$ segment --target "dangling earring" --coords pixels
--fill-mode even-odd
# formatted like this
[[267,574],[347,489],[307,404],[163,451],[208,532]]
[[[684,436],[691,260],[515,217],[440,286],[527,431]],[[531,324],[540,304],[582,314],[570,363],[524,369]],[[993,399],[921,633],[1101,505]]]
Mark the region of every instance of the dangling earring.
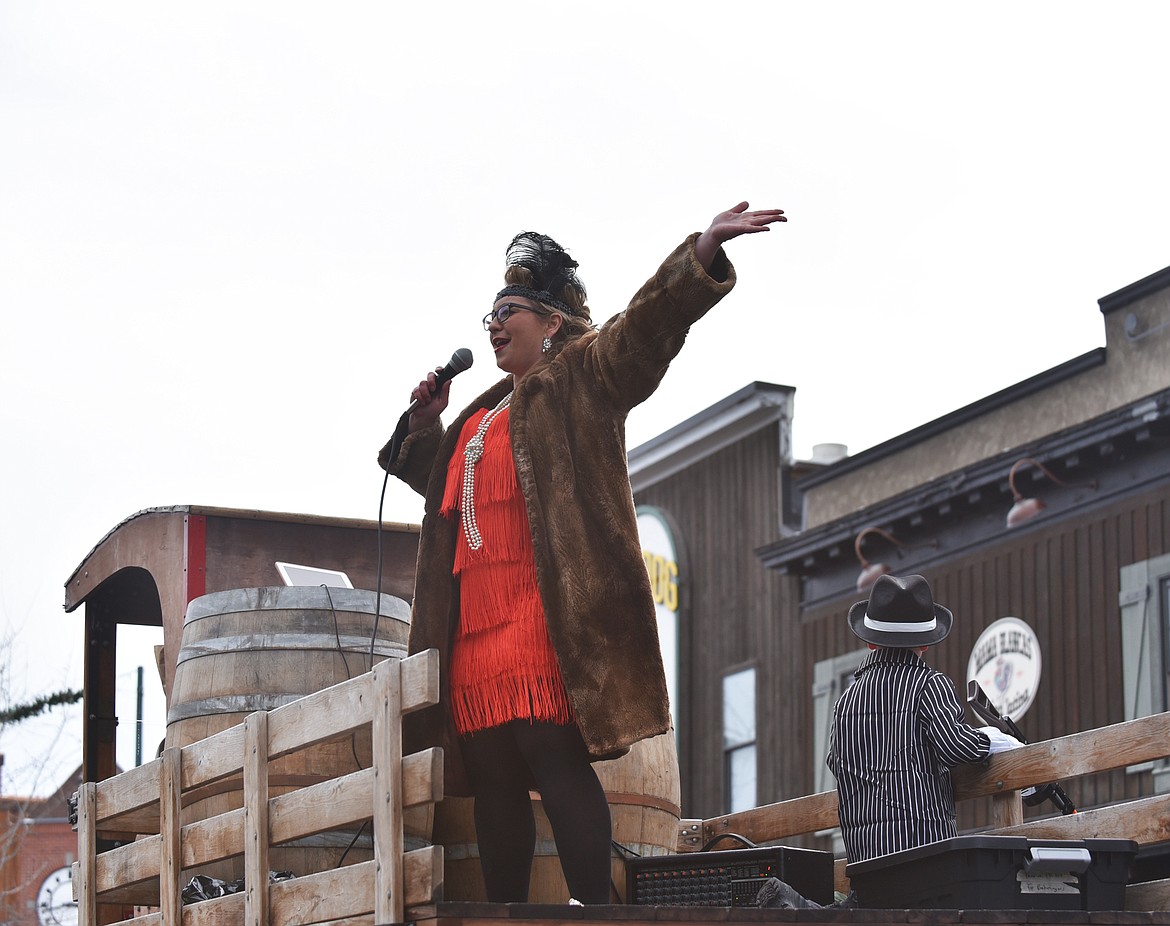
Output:
[[550,337],[546,336],[543,340],[542,345],[542,352],[546,353],[550,350],[552,346],[552,342]]

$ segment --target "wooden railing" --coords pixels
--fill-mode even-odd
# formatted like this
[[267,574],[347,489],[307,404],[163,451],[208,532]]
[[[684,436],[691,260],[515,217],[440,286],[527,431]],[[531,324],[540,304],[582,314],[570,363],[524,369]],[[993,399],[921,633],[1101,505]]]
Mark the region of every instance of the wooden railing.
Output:
[[[442,750],[402,756],[401,716],[438,701],[438,657],[432,650],[400,661],[386,660],[369,673],[268,712],[255,712],[243,723],[191,745],[166,749],[159,759],[104,782],[84,784],[78,795],[79,861],[74,865],[81,926],[122,922],[136,926],[217,926],[226,921],[254,926],[292,926],[343,921],[354,926],[404,922],[407,909],[430,904],[442,896],[443,848],[437,845],[404,852],[403,814],[442,799]],[[1170,757],[1170,712],[1018,748],[954,772],[957,799],[993,798],[993,834],[1065,839],[1126,838],[1145,846],[1170,840],[1170,793],[1025,823],[1019,790]],[[760,845],[837,828],[837,792],[829,791],[703,820],[683,821],[678,849],[687,852],[731,832]],[[270,846],[366,821],[373,822],[373,860],[268,884]],[[364,729],[372,732],[373,767],[269,797],[268,762],[284,755]],[[244,891],[183,905],[184,872],[225,859],[243,857]],[[184,796],[242,774],[244,807],[184,825],[179,818]],[[1170,880],[1128,886],[1128,910],[1170,910]],[[836,860],[837,890],[848,890],[844,859]],[[119,912],[133,905],[149,912],[123,916]],[[115,848],[98,851],[106,839],[123,842]]]
[[[433,902],[442,892],[443,848],[437,845],[404,852],[404,808],[423,807],[442,799],[442,750],[434,749],[402,757],[402,715],[438,702],[438,658],[433,650],[402,660],[385,660],[368,673],[273,710],[253,713],[243,723],[191,745],[167,748],[157,760],[102,782],[84,784],[78,794],[78,859],[74,869],[80,926],[125,922],[141,926],[212,926],[228,922],[257,926],[305,924],[344,920],[356,924],[404,922],[404,909]],[[350,735],[361,727],[371,730],[373,767],[269,797],[268,762],[293,752]],[[373,859],[269,884],[270,846],[369,821],[373,824]],[[205,864],[243,856],[244,887],[241,891],[183,906],[184,872]],[[183,825],[180,816],[184,795],[242,774],[244,807]],[[136,916],[122,915],[132,905],[149,910]],[[106,840],[124,843],[99,852]]]
[[[1170,756],[1170,712],[1161,714],[1029,745],[996,755],[981,764],[956,767],[953,777],[958,801],[989,796],[993,797],[993,826],[989,834],[1066,839],[1109,838],[1133,839],[1141,845],[1170,841],[1170,793],[1065,815],[1024,822],[1020,789],[1121,768]],[[788,838],[837,828],[837,791],[828,791],[700,821],[692,821],[683,828],[682,850],[693,850],[718,836],[733,833],[758,844],[776,843]],[[1126,893],[1128,910],[1170,910],[1170,880],[1131,885]],[[848,891],[845,859],[836,860],[837,890]]]

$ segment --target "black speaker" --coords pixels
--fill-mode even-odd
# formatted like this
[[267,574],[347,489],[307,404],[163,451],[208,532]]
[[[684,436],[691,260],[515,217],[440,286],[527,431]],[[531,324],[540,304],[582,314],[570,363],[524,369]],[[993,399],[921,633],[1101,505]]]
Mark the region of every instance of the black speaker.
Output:
[[662,906],[704,906],[735,907],[754,906],[759,889],[771,876],[785,881],[805,897],[825,906],[834,901],[834,860],[831,852],[787,847],[761,847],[757,848],[638,858],[627,861],[628,902],[632,904]]

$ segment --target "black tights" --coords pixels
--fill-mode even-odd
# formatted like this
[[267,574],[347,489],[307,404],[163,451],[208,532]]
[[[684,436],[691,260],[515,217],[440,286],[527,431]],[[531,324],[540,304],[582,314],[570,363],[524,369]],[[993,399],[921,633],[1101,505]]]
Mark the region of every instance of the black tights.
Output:
[[461,748],[474,793],[474,818],[488,902],[527,902],[535,841],[535,824],[528,787],[534,782],[552,829],[560,861],[571,896],[584,904],[609,903],[611,822],[608,804],[576,725],[563,726],[520,720],[460,738]]

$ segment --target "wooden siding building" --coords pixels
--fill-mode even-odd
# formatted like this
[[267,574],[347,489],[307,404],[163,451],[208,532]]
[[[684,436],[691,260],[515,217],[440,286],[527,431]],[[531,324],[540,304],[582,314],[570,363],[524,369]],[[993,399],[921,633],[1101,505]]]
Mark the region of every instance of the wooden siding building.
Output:
[[[1099,300],[1106,345],[861,453],[832,462],[793,460],[789,438],[794,389],[756,383],[629,453],[636,503],[656,509],[675,529],[679,582],[677,718],[684,815],[706,817],[835,787],[822,762],[831,706],[865,650],[844,622],[848,605],[867,596],[857,585],[862,566],[882,564],[893,574],[922,573],[956,617],[955,631],[926,657],[962,687],[974,641],[984,629],[1004,616],[1021,619],[1034,631],[1043,659],[1036,699],[1018,723],[1032,742],[1168,709],[1167,626],[1170,596],[1170,272],[1170,267]],[[1170,771],[1150,764],[1063,784],[1079,807],[1090,808],[1170,789]],[[1045,504],[1037,516],[1010,529],[1006,523],[1014,489]],[[986,806],[971,801],[961,809],[960,826],[969,829],[986,825]],[[1029,813],[1052,814],[1051,804]]]

